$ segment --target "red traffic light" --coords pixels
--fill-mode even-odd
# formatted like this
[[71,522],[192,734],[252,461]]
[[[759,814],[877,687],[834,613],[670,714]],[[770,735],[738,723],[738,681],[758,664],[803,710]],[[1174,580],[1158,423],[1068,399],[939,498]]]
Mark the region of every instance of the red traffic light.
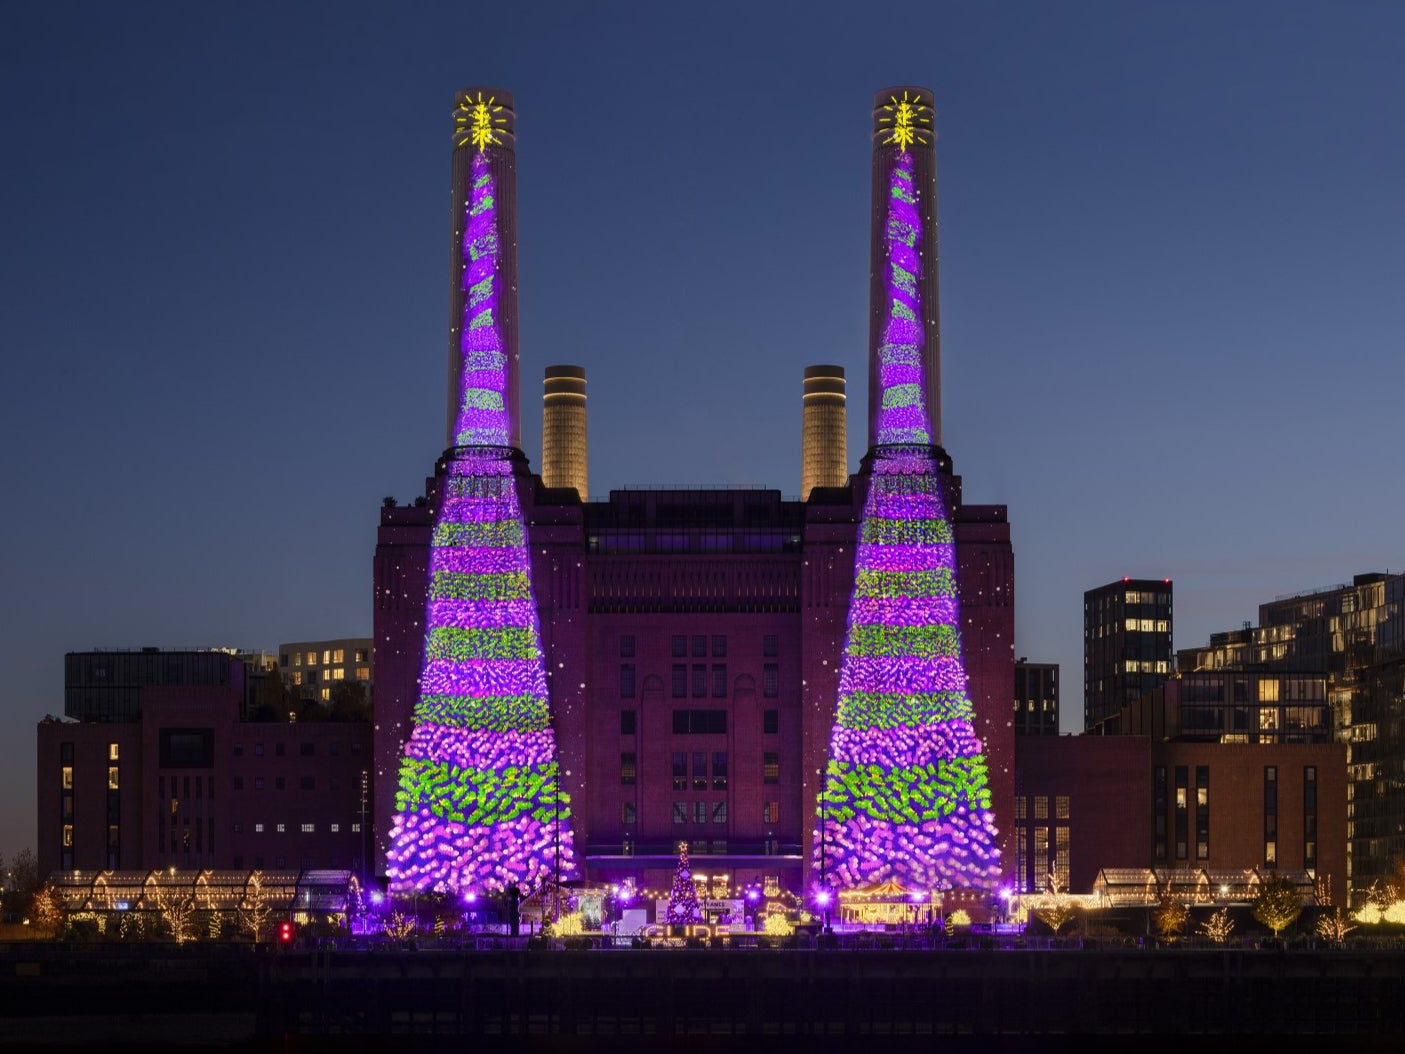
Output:
[[280,943],[291,943],[294,939],[294,924],[286,921],[279,924],[278,939]]

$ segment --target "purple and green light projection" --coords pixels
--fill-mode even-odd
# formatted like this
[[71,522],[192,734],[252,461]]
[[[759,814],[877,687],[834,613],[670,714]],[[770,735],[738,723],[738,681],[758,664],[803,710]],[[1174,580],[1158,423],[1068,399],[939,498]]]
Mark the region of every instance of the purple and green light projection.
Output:
[[527,890],[576,874],[568,799],[561,789],[538,616],[533,596],[525,526],[514,478],[505,392],[510,391],[498,307],[500,284],[507,279],[499,268],[500,225],[497,220],[492,174],[485,151],[495,140],[488,139],[474,157],[463,247],[465,300],[461,345],[463,364],[456,447],[447,461],[431,540],[425,647],[411,735],[403,748],[387,864],[391,892],[493,890],[515,885]]
[[839,696],[815,840],[818,879],[827,887],[858,888],[892,879],[909,888],[925,890],[994,885],[999,876],[999,856],[982,744],[976,735],[962,656],[953,533],[943,497],[924,393],[922,306],[919,293],[922,231],[911,155],[899,144],[891,169],[885,235],[888,303],[879,359],[882,393],[869,492],[861,521],[854,587],[839,678]]

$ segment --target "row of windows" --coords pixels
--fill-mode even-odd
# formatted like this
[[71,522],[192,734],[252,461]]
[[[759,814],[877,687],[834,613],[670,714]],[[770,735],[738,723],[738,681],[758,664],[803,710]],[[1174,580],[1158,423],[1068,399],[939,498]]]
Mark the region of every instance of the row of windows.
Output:
[[[316,742],[304,741],[299,743],[299,756],[311,757],[316,755]],[[328,755],[334,757],[340,756],[341,750],[341,742],[333,741],[328,744]],[[252,752],[254,756],[265,756],[265,744],[261,742],[255,742],[252,746]],[[286,756],[286,743],[279,741],[274,744],[274,756]],[[350,746],[350,756],[361,756],[361,744],[353,742]],[[237,757],[244,755],[244,743],[235,743],[233,747],[233,755]]]
[[[280,667],[317,666],[317,651],[311,650],[306,652],[280,653]],[[324,665],[345,663],[345,649],[323,649],[321,663]],[[370,661],[370,649],[353,649],[353,661],[359,663]]]
[[[313,791],[317,789],[315,776],[305,775],[298,778],[298,789],[305,791]],[[232,779],[232,790],[241,791],[245,789],[245,777],[235,775]],[[253,790],[264,790],[266,785],[265,776],[255,776],[252,780]],[[286,790],[287,783],[286,778],[278,775],[274,780],[274,790]],[[331,791],[340,791],[340,779],[334,776],[329,778],[327,789]]]
[[[299,833],[306,834],[317,834],[317,824],[313,822],[305,822],[298,825]],[[267,826],[264,822],[255,822],[253,826],[253,833],[259,834],[268,833]],[[272,825],[272,833],[287,833],[288,824],[281,822]],[[341,823],[331,823],[327,825],[328,832],[335,834],[341,833]],[[361,833],[362,825],[358,822],[350,824],[350,833]],[[233,827],[234,834],[243,834],[243,824],[235,823]]]
[[[673,730],[675,734],[714,734],[726,732],[726,711],[673,711]],[[637,710],[624,708],[620,713],[620,735],[633,736],[637,731]],[[762,712],[762,734],[779,734],[779,710],[769,709]],[[707,715],[698,718],[693,715]]]
[[[699,824],[726,824],[728,815],[728,806],[726,802],[684,801],[674,801],[672,811],[674,825]],[[779,802],[765,802],[762,809],[762,823],[774,824],[779,822]],[[621,810],[621,819],[624,824],[631,824],[637,822],[637,810],[634,802],[623,802]]]
[[[698,634],[692,635],[676,634],[671,637],[671,653],[674,658],[692,657],[697,658],[724,658],[727,654],[727,637],[723,635],[712,635]],[[619,653],[621,658],[633,658],[636,654],[636,639],[634,634],[624,634],[619,637]],[[774,657],[779,655],[779,635],[762,635],[762,651],[764,656]]]

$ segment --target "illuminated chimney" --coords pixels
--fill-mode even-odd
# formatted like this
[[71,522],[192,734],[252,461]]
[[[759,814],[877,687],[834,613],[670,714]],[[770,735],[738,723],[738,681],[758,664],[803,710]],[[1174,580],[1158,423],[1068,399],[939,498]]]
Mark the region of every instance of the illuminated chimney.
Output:
[[[451,181],[452,234],[448,382],[447,445],[451,448],[469,446],[503,446],[520,450],[515,128],[515,112],[511,93],[499,88],[466,88],[455,93]],[[476,239],[469,226],[482,228]],[[483,279],[488,272],[494,277],[490,284]]]
[[588,475],[586,404],[586,376],[583,367],[569,365],[547,366],[544,376],[542,457],[541,479],[546,486],[556,488],[574,488],[582,501],[588,499]]
[[[937,230],[937,178],[932,94],[924,87],[898,86],[876,92],[873,107],[869,380],[869,445],[942,445]],[[896,193],[912,200],[917,222],[902,237],[915,236],[915,243],[897,246],[889,226],[890,206]],[[917,270],[894,269],[893,252],[897,249],[915,253]],[[895,298],[905,301],[910,297],[920,304],[921,318],[906,318]]]
[[846,385],[843,367],[831,365],[813,365],[804,369],[802,420],[802,476],[801,499],[807,501],[814,487],[843,487],[848,480],[847,463]]

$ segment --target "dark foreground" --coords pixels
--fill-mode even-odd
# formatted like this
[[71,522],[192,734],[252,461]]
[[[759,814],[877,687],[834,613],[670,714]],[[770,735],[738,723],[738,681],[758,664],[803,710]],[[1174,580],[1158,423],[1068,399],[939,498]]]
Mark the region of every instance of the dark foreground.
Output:
[[299,1051],[339,1045],[347,1049],[464,1047],[464,1036],[484,1037],[471,1045],[526,1050],[725,1050],[761,1043],[774,1050],[917,1041],[923,1049],[1047,1049],[1050,1035],[1126,1036],[1187,1035],[1234,1037],[1240,1050],[1250,1036],[1312,1038],[1315,1049],[1331,1049],[1329,1036],[1354,1036],[1354,1050],[1395,1047],[1405,1030],[1405,954],[1390,951],[1129,949],[837,950],[638,949],[611,951],[281,950],[220,947],[16,945],[0,949],[0,1042],[48,1047],[129,1046],[153,1051],[186,1047]]

